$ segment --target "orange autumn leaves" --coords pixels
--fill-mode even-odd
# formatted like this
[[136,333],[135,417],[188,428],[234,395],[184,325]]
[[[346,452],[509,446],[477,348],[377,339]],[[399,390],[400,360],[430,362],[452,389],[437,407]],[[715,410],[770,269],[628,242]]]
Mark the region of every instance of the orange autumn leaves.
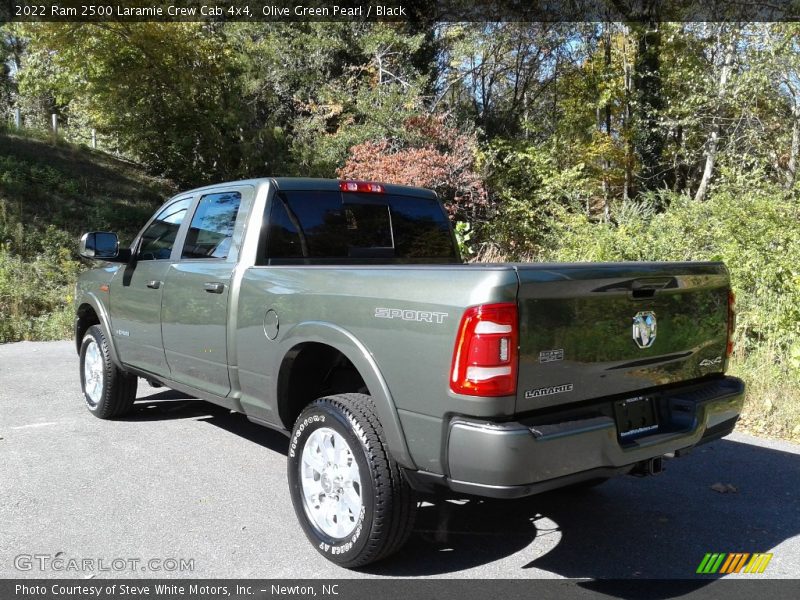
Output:
[[472,213],[487,204],[487,193],[480,175],[476,170],[477,140],[474,133],[465,133],[447,125],[444,116],[417,116],[406,119],[404,139],[388,138],[375,141],[368,141],[352,147],[345,165],[336,172],[342,178],[370,180],[429,188],[437,192],[451,215]]

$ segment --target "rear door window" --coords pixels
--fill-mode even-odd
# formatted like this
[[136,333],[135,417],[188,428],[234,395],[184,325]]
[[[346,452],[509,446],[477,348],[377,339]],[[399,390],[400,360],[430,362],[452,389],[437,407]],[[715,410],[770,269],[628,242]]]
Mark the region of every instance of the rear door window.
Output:
[[203,196],[200,200],[189,227],[182,253],[182,259],[203,259],[212,258],[223,259],[227,257],[230,250],[234,228],[241,201],[241,194],[237,192],[228,192],[224,193],[216,193]]

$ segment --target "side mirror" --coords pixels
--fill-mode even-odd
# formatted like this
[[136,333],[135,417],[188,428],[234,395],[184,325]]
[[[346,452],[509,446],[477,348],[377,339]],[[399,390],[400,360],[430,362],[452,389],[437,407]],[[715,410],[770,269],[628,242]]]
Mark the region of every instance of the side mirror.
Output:
[[120,255],[118,236],[114,233],[108,232],[88,232],[81,237],[79,248],[79,253],[81,257],[99,260],[113,261],[116,262],[124,259]]

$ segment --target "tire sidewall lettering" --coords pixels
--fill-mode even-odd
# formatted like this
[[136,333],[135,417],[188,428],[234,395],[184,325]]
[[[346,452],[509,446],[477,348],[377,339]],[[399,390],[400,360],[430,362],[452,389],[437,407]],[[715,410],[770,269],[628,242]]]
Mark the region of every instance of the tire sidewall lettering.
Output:
[[[336,540],[318,531],[304,514],[302,508],[297,512],[308,535],[314,535],[314,544],[320,552],[339,560],[350,552],[358,552],[366,541],[371,527],[371,522],[367,515],[372,513],[374,486],[371,480],[371,472],[362,448],[366,442],[364,433],[352,417],[346,414],[329,413],[325,415],[320,408],[316,407],[313,414],[308,415],[298,422],[292,435],[288,453],[290,464],[290,469],[294,471],[293,475],[297,476],[304,441],[316,428],[326,426],[335,429],[344,436],[353,449],[357,464],[362,473],[362,483],[368,481],[367,485],[362,487],[362,506],[355,530],[346,539]],[[299,480],[294,483],[300,491]]]
[[291,458],[295,458],[299,439],[306,428],[313,423],[325,423],[326,415],[310,415],[303,420],[297,427],[295,432],[292,437],[289,449],[289,455]]
[[326,553],[333,555],[339,555],[344,554],[355,547],[364,529],[364,521],[366,512],[364,506],[362,506],[359,517],[358,523],[353,533],[343,541],[337,544],[331,544],[324,542],[320,542],[319,549]]

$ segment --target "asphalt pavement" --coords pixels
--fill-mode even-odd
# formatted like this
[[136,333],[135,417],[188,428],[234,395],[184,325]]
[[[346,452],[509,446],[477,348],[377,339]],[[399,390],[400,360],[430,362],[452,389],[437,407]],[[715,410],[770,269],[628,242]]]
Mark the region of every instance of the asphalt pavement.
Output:
[[96,419],[85,408],[79,386],[77,355],[71,342],[0,344],[0,578],[33,577],[108,577],[350,578],[355,577],[556,578],[692,578],[706,552],[765,552],[774,554],[764,574],[774,578],[800,578],[800,445],[762,439],[738,433],[693,451],[688,457],[667,461],[665,473],[650,478],[620,477],[587,492],[555,492],[517,501],[442,500],[423,503],[409,544],[391,559],[359,571],[346,571],[324,560],[309,544],[295,518],[286,485],[286,438],[219,407],[141,382],[134,414],[116,422]]

